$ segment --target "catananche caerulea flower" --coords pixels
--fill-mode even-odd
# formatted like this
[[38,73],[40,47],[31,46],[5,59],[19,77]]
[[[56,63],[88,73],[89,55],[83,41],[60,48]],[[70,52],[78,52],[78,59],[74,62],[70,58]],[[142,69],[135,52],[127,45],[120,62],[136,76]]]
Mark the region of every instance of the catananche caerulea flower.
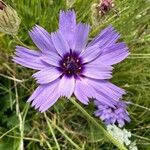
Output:
[[129,113],[128,115],[127,109],[126,111],[127,106],[126,102],[120,101],[117,102],[115,106],[114,104],[115,107],[112,107],[104,104],[97,100],[94,101],[94,102],[97,108],[96,112],[95,110],[95,115],[97,116],[108,125],[109,124],[114,124],[116,123],[120,126],[118,127],[123,127],[125,124],[125,122],[130,122]]
[[125,92],[124,90],[114,85],[106,80],[112,78],[112,73],[113,65],[121,61],[127,57],[129,53],[126,45],[122,42],[117,42],[120,36],[114,29],[111,25],[105,29],[99,34],[89,43],[87,44],[89,32],[90,28],[88,24],[76,23],[76,17],[75,12],[70,10],[65,12],[63,11],[60,12],[59,21],[59,28],[56,32],[50,33],[43,28],[37,25],[28,33],[35,44],[39,49],[39,51],[31,50],[24,47],[18,46],[16,48],[16,55],[13,59],[15,62],[23,66],[34,69],[39,71],[33,74],[33,76],[39,85],[27,102],[32,102],[32,106],[42,112],[46,111],[49,108],[58,100],[58,98],[63,96],[69,98],[74,94],[78,100],[84,104],[88,104],[90,98],[95,98],[104,104],[108,104],[109,106],[113,106],[121,97]]

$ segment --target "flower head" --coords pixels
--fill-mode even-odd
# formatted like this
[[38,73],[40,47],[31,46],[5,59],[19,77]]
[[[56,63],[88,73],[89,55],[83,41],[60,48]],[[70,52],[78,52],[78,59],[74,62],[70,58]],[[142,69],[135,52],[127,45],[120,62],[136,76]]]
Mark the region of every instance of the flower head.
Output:
[[78,100],[84,104],[88,104],[90,98],[95,98],[105,104],[112,106],[116,103],[125,92],[124,90],[110,83],[110,82],[106,80],[112,78],[112,65],[116,64],[126,58],[129,54],[127,46],[122,42],[116,43],[120,36],[114,29],[114,28],[110,26],[105,29],[89,43],[87,45],[89,31],[90,29],[89,25],[81,23],[76,24],[76,16],[74,11],[66,11],[68,12],[61,11],[59,18],[59,27],[58,31],[51,33],[48,32],[43,28],[37,25],[29,32],[29,34],[33,41],[39,49],[39,51],[31,50],[24,47],[18,46],[16,48],[16,56],[12,59],[17,63],[28,68],[40,70],[32,75],[37,81],[39,85],[27,102],[32,102],[32,106],[42,112],[46,111],[49,108],[58,100],[58,98],[63,96],[69,98],[74,94]]
[[122,144],[126,146],[127,149],[128,147],[128,150],[138,150],[137,145],[136,147],[136,143],[135,141],[131,141],[132,137],[130,136],[132,136],[131,132],[124,128],[120,128],[115,125],[107,125],[107,131],[117,140]]
[[108,125],[107,127],[107,131],[115,138],[118,140],[119,140],[119,142],[126,145],[127,146],[129,146],[131,143],[131,139],[130,141],[131,136],[131,132],[130,132],[124,128],[119,128],[115,125]]
[[17,34],[17,32],[19,28],[20,22],[21,22],[19,17],[18,16],[17,12],[10,6],[5,3],[4,2],[0,0],[0,32],[4,32],[4,33],[13,35]]
[[125,122],[130,122],[130,119],[128,115],[129,115],[126,109],[127,105],[126,103],[122,101],[119,101],[115,104],[117,105],[113,105],[116,107],[111,107],[107,105],[103,104],[100,102],[96,100],[94,101],[96,106],[97,106],[97,110],[95,111],[95,115],[97,116],[108,125],[109,124],[114,124],[116,123],[120,126],[118,127],[123,127],[125,124]]
[[113,6],[113,1],[111,0],[100,0],[99,5],[97,7],[98,12],[101,13],[102,16],[106,14]]

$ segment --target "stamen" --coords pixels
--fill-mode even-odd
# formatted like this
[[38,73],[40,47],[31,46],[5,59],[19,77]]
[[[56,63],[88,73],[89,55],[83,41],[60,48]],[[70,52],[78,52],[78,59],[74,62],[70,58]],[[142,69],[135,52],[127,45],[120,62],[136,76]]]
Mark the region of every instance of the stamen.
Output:
[[79,62],[79,59],[76,59],[76,62]]
[[80,59],[76,53],[69,53],[67,54],[66,54],[60,63],[60,65],[62,68],[61,67],[62,72],[69,76],[75,75],[73,76],[75,76],[79,75],[82,71],[83,68],[82,63],[81,57]]

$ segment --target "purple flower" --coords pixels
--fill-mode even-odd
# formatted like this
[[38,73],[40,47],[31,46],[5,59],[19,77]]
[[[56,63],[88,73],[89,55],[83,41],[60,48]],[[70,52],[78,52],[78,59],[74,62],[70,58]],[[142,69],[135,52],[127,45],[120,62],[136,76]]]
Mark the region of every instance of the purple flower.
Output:
[[120,36],[114,29],[114,28],[110,26],[105,29],[98,35],[89,43],[87,45],[89,31],[90,29],[89,25],[81,23],[76,24],[76,16],[74,11],[66,11],[68,12],[61,11],[59,18],[59,29],[55,32],[49,33],[44,29],[37,25],[29,32],[29,34],[35,44],[39,49],[39,51],[31,50],[24,47],[18,46],[16,48],[16,56],[12,58],[15,62],[23,66],[34,69],[39,71],[33,74],[33,76],[39,85],[32,95],[28,100],[28,102],[32,102],[32,106],[42,112],[46,111],[49,108],[57,101],[59,97],[67,97],[68,99],[74,94],[78,100],[84,104],[88,104],[90,98],[95,98],[99,101],[105,104],[112,106],[120,99],[125,92],[124,90],[110,83],[110,82],[106,80],[112,78],[112,65],[118,63],[127,57],[129,53],[126,45],[122,42],[116,43]]
[[118,101],[114,107],[113,107],[103,104],[99,101],[95,100],[94,102],[97,107],[97,110],[95,111],[95,115],[98,117],[108,125],[109,124],[114,124],[116,123],[120,126],[118,127],[123,127],[125,124],[125,122],[130,122],[130,119],[128,115],[129,115],[126,109],[127,108],[127,104],[126,103],[122,101]]

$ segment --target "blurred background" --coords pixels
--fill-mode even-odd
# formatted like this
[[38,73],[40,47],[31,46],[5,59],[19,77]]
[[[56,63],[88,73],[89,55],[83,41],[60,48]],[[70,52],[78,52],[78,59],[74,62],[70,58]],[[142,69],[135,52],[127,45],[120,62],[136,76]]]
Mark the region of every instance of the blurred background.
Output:
[[[55,150],[59,149],[64,150],[73,150],[77,149],[75,144],[79,146],[84,150],[115,150],[116,148],[109,142],[104,137],[99,129],[92,125],[86,117],[71,103],[67,100],[60,100],[52,107],[47,111],[46,115],[40,113],[29,106],[26,102],[29,97],[37,86],[31,76],[34,71],[15,64],[12,61],[12,57],[14,53],[16,45],[20,45],[20,41],[34,49],[36,48],[29,36],[28,31],[36,24],[40,25],[50,32],[55,31],[58,27],[58,17],[60,10],[74,9],[76,12],[78,22],[90,23],[91,26],[90,39],[97,35],[101,30],[109,25],[113,25],[122,36],[120,40],[126,42],[130,50],[130,55],[126,60],[115,66],[111,82],[125,89],[127,93],[123,100],[131,101],[133,103],[127,107],[132,121],[124,127],[132,133],[132,138],[136,143],[139,149],[140,150],[150,150],[150,46],[150,0],[108,0],[110,3],[106,6],[102,6],[102,2],[98,0],[6,0],[4,1],[16,10],[21,21],[17,36],[13,35],[10,35],[0,32],[0,150],[21,150],[21,145],[24,145],[24,150],[46,150],[50,149]],[[93,116],[95,109],[92,103],[88,106],[83,106],[88,113]]]

